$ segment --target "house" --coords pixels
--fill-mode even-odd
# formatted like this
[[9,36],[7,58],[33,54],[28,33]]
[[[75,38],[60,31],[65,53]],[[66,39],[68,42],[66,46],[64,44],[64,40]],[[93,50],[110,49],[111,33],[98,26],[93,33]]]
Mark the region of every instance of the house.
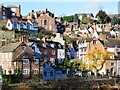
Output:
[[61,33],[56,33],[56,36],[53,38],[50,39],[54,42],[58,42],[63,46],[65,47],[65,40],[63,40],[63,35],[59,34]]
[[37,21],[28,19],[23,19],[21,20],[17,19],[9,19],[6,25],[6,27],[8,30],[12,30],[24,32],[38,32],[38,25]]
[[7,75],[11,74],[15,74],[15,71],[17,67],[17,63],[15,62],[13,62],[21,57],[21,55],[22,55],[26,52],[27,48],[25,44],[21,42],[14,42],[16,43],[11,43],[2,47],[0,50],[0,66],[2,66],[3,72],[3,74],[7,74]]
[[45,62],[55,62],[56,58],[60,64],[65,58],[65,51],[63,47],[59,42],[49,41],[45,39],[46,40],[38,41],[35,42],[37,46],[42,54],[42,58],[43,58]]
[[111,60],[107,60],[105,64],[105,68],[106,68],[105,74],[108,74],[113,76],[116,75],[120,75],[120,40],[118,39],[110,38],[112,39],[107,39],[105,42],[105,44],[106,50],[112,53],[114,53],[110,56]]
[[78,45],[78,49],[79,49],[78,53],[79,57],[78,58],[83,61],[85,61],[85,57],[88,52],[90,48],[90,42],[91,42],[93,38],[81,38],[83,39],[79,40]]
[[55,31],[57,29],[56,24],[55,17],[54,19],[54,14],[53,14],[49,11],[46,9],[45,11],[41,12],[41,13],[36,19],[37,23],[38,21],[38,26],[42,28],[42,29]]
[[78,13],[77,15],[80,20],[82,20],[83,16],[86,15],[86,16],[91,18],[92,20],[94,18],[93,13]]
[[2,4],[0,4],[0,20],[5,20],[15,17],[13,18],[20,17],[21,17],[21,6],[20,5],[18,6],[13,6],[11,5],[5,6]]
[[66,78],[66,74],[64,73],[63,72],[61,69],[57,68],[53,68],[52,64],[50,63],[44,62],[43,67],[42,79],[45,80],[51,80],[64,79]]

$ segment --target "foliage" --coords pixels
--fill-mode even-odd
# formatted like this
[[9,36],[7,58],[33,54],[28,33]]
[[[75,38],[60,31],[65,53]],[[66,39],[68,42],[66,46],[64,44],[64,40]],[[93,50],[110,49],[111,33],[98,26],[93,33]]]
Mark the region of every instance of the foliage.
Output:
[[78,22],[79,21],[78,16],[76,13],[74,16],[74,22]]
[[111,24],[114,25],[118,23],[118,18],[114,16],[111,20]]
[[100,10],[96,15],[96,17],[100,20],[98,21],[102,24],[109,23],[111,20],[109,16],[107,15],[105,11]]
[[3,30],[7,30],[7,29],[3,24],[2,29]]
[[67,36],[64,36],[64,41],[65,39],[66,43],[71,44],[74,42],[75,42],[79,39]]
[[37,37],[41,39],[46,36],[46,37],[50,39],[53,35],[54,36],[55,35],[51,33],[53,32],[48,31],[44,31],[42,32],[37,34]]
[[98,74],[98,72],[102,69],[104,64],[106,61],[107,60],[109,59],[110,55],[110,53],[106,51],[102,51],[102,50],[95,48],[97,49],[94,49],[90,50],[86,56],[89,63],[89,66],[94,68],[97,74]]
[[64,16],[63,18],[63,22],[67,21],[68,22],[73,22],[74,18],[74,16],[72,15],[70,16]]
[[86,17],[82,19],[82,24],[86,24],[93,23],[93,21],[90,17]]

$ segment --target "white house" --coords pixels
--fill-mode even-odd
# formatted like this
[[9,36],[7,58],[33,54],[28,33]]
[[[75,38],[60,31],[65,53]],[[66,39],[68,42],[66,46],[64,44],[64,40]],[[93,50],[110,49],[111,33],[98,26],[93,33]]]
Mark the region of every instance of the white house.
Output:
[[10,30],[25,31],[23,32],[36,31],[37,33],[38,29],[38,23],[36,21],[28,19],[19,20],[17,19],[10,19],[7,21],[6,28]]

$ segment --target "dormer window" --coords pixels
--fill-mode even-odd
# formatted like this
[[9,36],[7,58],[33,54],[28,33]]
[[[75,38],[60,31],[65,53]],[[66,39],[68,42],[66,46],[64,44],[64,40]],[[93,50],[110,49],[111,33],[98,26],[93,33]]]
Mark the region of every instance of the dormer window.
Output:
[[47,48],[46,47],[46,44],[44,42],[43,47]]
[[53,49],[55,45],[54,44],[50,44]]
[[38,27],[38,23],[36,22],[34,22],[33,25],[34,27]]

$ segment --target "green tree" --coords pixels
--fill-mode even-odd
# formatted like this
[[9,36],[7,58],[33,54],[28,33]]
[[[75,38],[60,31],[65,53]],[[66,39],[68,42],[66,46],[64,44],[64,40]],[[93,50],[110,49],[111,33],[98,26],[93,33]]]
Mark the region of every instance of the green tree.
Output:
[[74,22],[78,22],[79,21],[78,16],[76,13],[74,16]]
[[118,18],[114,16],[111,20],[111,24],[114,25],[118,23]]
[[74,18],[74,16],[72,15],[70,16],[64,16],[63,18],[63,22],[67,21],[68,22],[73,22]]
[[111,20],[109,16],[107,15],[105,11],[100,10],[96,15],[96,18],[98,18],[100,23],[102,24],[109,23]]

